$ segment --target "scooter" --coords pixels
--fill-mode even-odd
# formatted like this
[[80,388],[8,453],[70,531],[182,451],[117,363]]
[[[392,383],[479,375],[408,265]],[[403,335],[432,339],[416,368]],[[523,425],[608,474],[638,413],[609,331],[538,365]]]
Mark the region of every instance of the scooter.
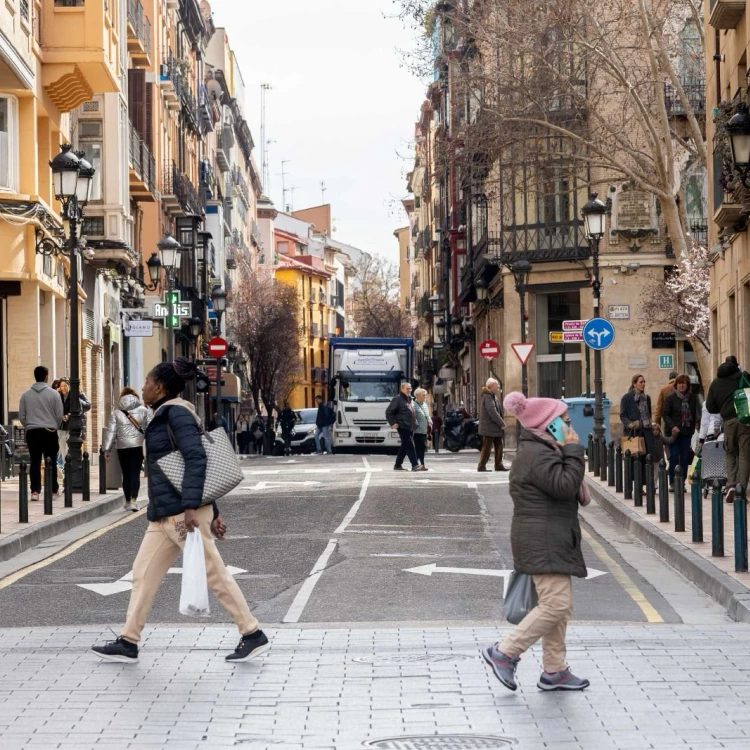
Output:
[[467,448],[480,450],[482,445],[482,439],[478,432],[479,419],[465,419],[460,412],[454,411],[446,414],[444,425],[444,432],[443,437],[444,447],[451,452],[457,452],[462,449]]

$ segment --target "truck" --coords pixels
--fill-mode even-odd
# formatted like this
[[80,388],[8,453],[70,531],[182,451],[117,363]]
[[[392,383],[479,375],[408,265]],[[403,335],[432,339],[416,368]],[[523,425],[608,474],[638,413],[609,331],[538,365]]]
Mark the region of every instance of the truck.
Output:
[[336,415],[332,439],[335,448],[339,451],[354,448],[372,448],[398,450],[400,443],[398,434],[387,422],[385,414],[388,404],[399,392],[401,383],[405,381],[411,382],[414,341],[406,338],[358,338],[332,337],[329,344],[329,397]]

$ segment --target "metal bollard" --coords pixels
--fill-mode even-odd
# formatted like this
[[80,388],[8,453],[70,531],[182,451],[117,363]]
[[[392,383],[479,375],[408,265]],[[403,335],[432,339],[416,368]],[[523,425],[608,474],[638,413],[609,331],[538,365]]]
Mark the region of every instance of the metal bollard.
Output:
[[609,487],[614,487],[616,482],[615,479],[615,452],[614,441],[610,441],[608,448],[608,460],[607,483]]
[[692,541],[695,543],[703,543],[703,508],[702,487],[700,470],[693,471],[691,490],[692,518]]
[[594,465],[595,461],[594,456],[594,437],[592,433],[589,433],[588,440],[587,454],[588,458],[588,469],[589,473],[594,473]]
[[88,452],[83,452],[82,468],[83,478],[82,497],[82,501],[86,502],[90,501],[90,457]]
[[747,517],[746,490],[743,486],[738,484],[735,489],[734,504],[734,532],[735,554],[735,572],[748,572],[748,530]]
[[670,518],[669,507],[669,499],[668,478],[666,461],[662,458],[659,462],[659,510],[660,522],[669,522]]
[[623,457],[621,445],[617,445],[615,452],[615,491],[619,493],[623,492]]
[[633,491],[634,507],[643,507],[643,465],[639,456],[635,458],[633,469]]
[[676,532],[685,532],[684,478],[682,466],[678,465],[675,469],[674,478],[674,511],[675,523],[674,527]]
[[722,496],[721,483],[719,480],[714,480],[712,487],[712,556],[720,557],[724,557],[724,520],[723,516],[724,510],[724,501]]
[[27,464],[22,461],[19,468],[19,523],[28,523],[28,508],[29,494],[28,477]]
[[73,507],[72,475],[72,458],[68,452],[65,457],[65,470],[64,493],[64,507],[69,508]]
[[600,440],[599,451],[599,476],[602,482],[607,482],[608,466],[608,460],[606,438],[602,437]]
[[43,493],[44,511],[45,515],[53,515],[53,483],[54,481],[52,473],[53,469],[56,473],[56,463],[54,466],[51,458],[47,457],[44,462],[44,489]]
[[647,514],[656,514],[655,501],[655,485],[652,459],[649,453],[646,457],[645,463],[646,477],[646,510]]
[[99,494],[103,495],[107,493],[107,466],[106,455],[102,446],[99,451]]
[[624,499],[628,500],[632,499],[633,484],[632,471],[633,466],[632,463],[632,457],[629,449],[625,451],[624,458]]

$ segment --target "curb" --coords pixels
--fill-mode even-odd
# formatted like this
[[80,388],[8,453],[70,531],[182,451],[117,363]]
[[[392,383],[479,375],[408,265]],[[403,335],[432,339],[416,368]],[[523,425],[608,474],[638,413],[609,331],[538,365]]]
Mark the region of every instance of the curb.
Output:
[[586,476],[588,488],[599,503],[616,522],[650,547],[673,567],[726,609],[728,616],[738,622],[750,623],[750,590],[738,582],[691,549],[642,518],[622,502],[614,498],[600,486]]
[[0,562],[6,561],[28,550],[57,535],[84,524],[117,509],[123,503],[124,495],[120,493],[115,495],[109,495],[102,499],[84,507],[77,508],[64,514],[41,521],[26,529],[20,530],[0,541]]

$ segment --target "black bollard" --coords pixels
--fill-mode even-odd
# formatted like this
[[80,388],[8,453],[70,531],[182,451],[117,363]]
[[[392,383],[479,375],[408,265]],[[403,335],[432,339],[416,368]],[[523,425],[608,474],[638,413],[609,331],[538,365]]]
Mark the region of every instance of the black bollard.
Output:
[[53,465],[51,458],[47,457],[44,463],[44,489],[43,493],[44,511],[44,515],[53,515],[53,477],[52,470],[56,471],[56,464]]
[[720,480],[714,480],[712,487],[712,556],[720,557],[724,557],[724,520],[723,516],[724,510],[724,503],[722,495],[721,484]]
[[748,572],[748,530],[747,517],[746,490],[743,486],[738,484],[735,489],[734,504],[734,532],[735,554],[735,572]]
[[629,449],[626,449],[624,456],[624,499],[628,500],[632,499],[633,484],[632,469],[633,468],[632,457]]
[[691,495],[692,513],[692,541],[695,543],[703,543],[703,503],[701,481],[700,470],[695,470],[692,475]]
[[19,523],[28,523],[28,508],[29,494],[28,477],[27,464],[23,461],[22,461],[19,468]]
[[636,456],[634,461],[633,482],[633,491],[634,507],[643,507],[643,464],[641,461],[640,456]]
[[90,501],[90,457],[88,452],[84,452],[82,464],[83,474],[82,501],[86,502]]
[[684,480],[682,465],[676,465],[674,476],[674,527],[676,532],[685,532]]
[[614,441],[610,441],[608,448],[608,455],[607,453],[608,460],[607,483],[609,487],[614,487],[616,483],[615,478],[615,452]]
[[72,456],[68,453],[65,457],[65,470],[64,493],[64,507],[69,508],[73,508],[72,474]]
[[647,514],[656,514],[655,501],[655,486],[652,459],[650,455],[647,455],[645,463],[646,477],[646,510]]
[[669,499],[668,478],[666,461],[662,458],[659,462],[659,508],[660,522],[669,522],[670,518],[669,507]]
[[588,458],[588,469],[589,473],[593,473],[595,461],[594,456],[595,453],[594,448],[594,438],[593,434],[589,433],[588,440],[587,454]]
[[606,438],[602,437],[600,440],[599,451],[599,476],[602,482],[607,482],[608,463],[607,452]]
[[615,452],[615,490],[618,494],[623,492],[623,457],[621,445],[617,445]]
[[105,450],[101,446],[99,452],[99,494],[103,495],[107,493],[107,464]]

